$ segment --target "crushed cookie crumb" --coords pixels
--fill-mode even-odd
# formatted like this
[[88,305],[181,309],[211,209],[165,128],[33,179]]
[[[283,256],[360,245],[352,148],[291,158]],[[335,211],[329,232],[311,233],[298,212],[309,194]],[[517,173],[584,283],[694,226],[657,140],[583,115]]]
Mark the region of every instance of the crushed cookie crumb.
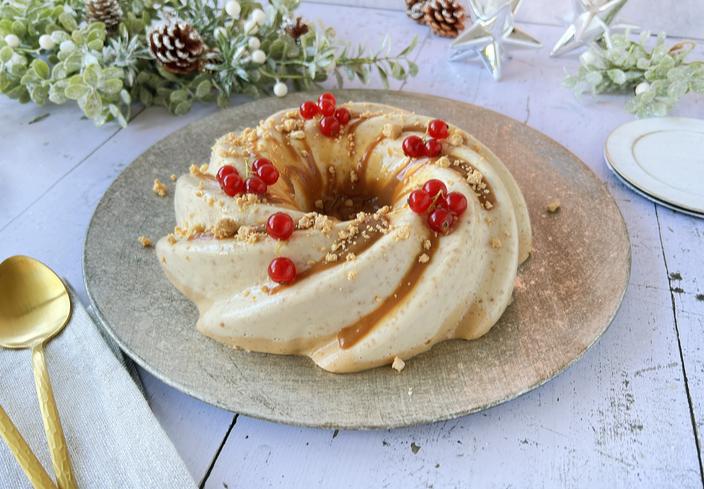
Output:
[[448,168],[451,164],[450,159],[446,156],[442,156],[436,160],[435,164],[443,168]]
[[326,263],[330,263],[334,262],[338,260],[338,255],[335,253],[327,253],[324,260]]
[[207,173],[209,166],[207,163],[205,163],[199,166],[195,164],[190,165],[189,170],[190,174],[197,177],[202,177],[207,176]]
[[348,272],[347,276],[347,280],[351,281],[355,279],[357,277],[358,273],[356,270],[352,270]]
[[171,174],[169,178],[170,178],[171,181],[175,181],[177,180],[177,176],[175,174]]
[[489,210],[493,208],[494,207],[492,203],[488,201],[487,200],[484,204],[485,209]]
[[289,135],[291,139],[300,140],[301,140],[305,139],[305,135],[304,131],[300,130],[295,130],[297,131],[292,131]]
[[451,128],[449,138],[448,136],[447,141],[450,145],[455,146],[459,146],[463,144],[464,144],[464,137],[457,129],[453,128]]
[[402,226],[404,227],[401,227],[396,235],[395,239],[396,241],[405,240],[409,239],[411,232],[410,226],[406,225]]
[[432,244],[430,240],[428,239],[426,239],[423,244],[423,248],[426,250],[428,250],[431,248]]
[[500,239],[496,238],[492,238],[490,242],[491,247],[494,249],[500,249],[502,246],[502,242]]
[[300,218],[297,226],[299,230],[303,230],[310,229],[314,225],[317,214],[318,213],[313,212],[307,213]]
[[425,263],[429,262],[430,258],[428,254],[424,253],[419,256],[418,261],[420,263]]
[[557,213],[560,209],[561,205],[559,200],[558,199],[554,199],[547,204],[546,208],[547,212],[552,214]]
[[157,179],[154,180],[152,190],[156,195],[160,197],[164,197],[167,195],[168,191],[167,186],[157,178]]
[[401,372],[405,367],[405,363],[402,359],[397,356],[395,356],[391,367],[398,372]]
[[234,237],[236,233],[238,228],[237,223],[233,219],[229,218],[223,218],[218,221],[213,229],[213,234],[216,239],[226,239]]
[[141,246],[145,248],[148,248],[153,246],[153,244],[152,240],[148,237],[144,235],[140,235],[137,239]]
[[352,261],[356,259],[356,255],[354,253],[350,252],[346,255],[345,259],[349,262]]
[[178,240],[177,240],[176,236],[172,233],[169,233],[167,236],[167,242],[172,245],[176,244]]

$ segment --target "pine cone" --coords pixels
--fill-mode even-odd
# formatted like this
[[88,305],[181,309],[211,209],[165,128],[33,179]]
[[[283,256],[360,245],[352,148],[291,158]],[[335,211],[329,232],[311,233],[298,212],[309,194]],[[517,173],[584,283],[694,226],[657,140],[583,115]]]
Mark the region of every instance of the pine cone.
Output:
[[294,19],[289,19],[285,24],[285,31],[288,35],[294,39],[297,39],[308,32],[309,28],[307,24],[303,22],[301,17],[297,17],[294,22]]
[[205,46],[198,32],[187,22],[172,20],[151,29],[148,35],[150,53],[167,71],[177,74],[189,74],[202,68]]
[[464,29],[465,9],[458,0],[429,0],[425,5],[423,10],[425,23],[429,25],[432,31],[439,36],[448,37],[456,37]]
[[123,13],[118,0],[87,0],[85,1],[87,20],[90,22],[103,22],[107,28],[111,29],[117,26],[122,18]]
[[423,10],[426,4],[426,0],[405,0],[406,6],[406,15],[420,24],[425,24],[424,14]]

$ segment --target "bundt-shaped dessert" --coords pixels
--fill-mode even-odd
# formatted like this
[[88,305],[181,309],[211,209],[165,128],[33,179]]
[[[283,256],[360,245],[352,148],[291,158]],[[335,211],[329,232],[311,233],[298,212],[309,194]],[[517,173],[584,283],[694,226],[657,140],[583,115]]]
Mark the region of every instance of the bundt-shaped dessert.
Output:
[[482,336],[495,324],[511,300],[518,265],[528,257],[531,245],[531,229],[525,201],[514,179],[498,158],[468,134],[443,122],[385,105],[349,102],[338,106],[332,94],[323,94],[318,103],[306,102],[297,110],[281,110],[255,127],[220,137],[213,146],[211,161],[178,178],[175,193],[176,231],[157,242],[157,253],[168,279],[199,308],[198,329],[205,335],[233,347],[260,352],[307,355],[321,368],[333,372],[353,372],[407,359],[432,347],[435,343],[452,338],[473,339]]

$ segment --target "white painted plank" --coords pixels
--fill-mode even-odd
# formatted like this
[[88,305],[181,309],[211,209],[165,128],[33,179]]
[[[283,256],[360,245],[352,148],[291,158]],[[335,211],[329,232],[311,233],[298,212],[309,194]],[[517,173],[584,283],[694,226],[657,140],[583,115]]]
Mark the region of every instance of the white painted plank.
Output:
[[146,394],[147,400],[152,410],[179,453],[196,483],[200,483],[209,469],[221,444],[234,419],[234,414],[204,403],[177,391],[143,370],[140,370],[140,375]]
[[657,210],[660,230],[663,242],[664,258],[667,264],[673,301],[673,312],[676,316],[683,358],[686,368],[690,399],[693,410],[693,421],[697,428],[700,451],[700,460],[704,463],[702,451],[704,447],[704,334],[704,258],[704,220],[677,213],[659,206]]
[[119,130],[119,126],[113,125],[96,128],[91,120],[81,119],[82,113],[78,108],[69,104],[62,106],[48,105],[44,107],[38,107],[32,104],[23,105],[0,94],[0,141],[2,141],[2,151],[0,155],[0,229],[45,192],[60,178],[92,151]]
[[[551,383],[515,401],[456,421],[389,432],[343,432],[333,439],[332,431],[285,427],[240,416],[205,486],[210,488],[235,487],[485,487],[701,487],[701,479],[677,344],[672,312],[668,310],[669,292],[653,205],[625,189],[604,167],[601,152],[606,135],[617,125],[632,118],[623,108],[624,97],[607,97],[581,104],[561,84],[564,61],[550,60],[544,51],[517,53],[507,67],[505,80],[496,84],[480,66],[446,63],[443,40],[429,39],[420,55],[421,75],[404,86],[404,90],[441,94],[482,105],[525,121],[566,145],[605,179],[626,218],[633,246],[633,272],[624,304],[611,329],[581,361]],[[538,37],[554,38],[560,33],[558,28],[531,26]],[[701,112],[701,101],[680,108],[680,115]],[[414,455],[411,442],[422,448]]]

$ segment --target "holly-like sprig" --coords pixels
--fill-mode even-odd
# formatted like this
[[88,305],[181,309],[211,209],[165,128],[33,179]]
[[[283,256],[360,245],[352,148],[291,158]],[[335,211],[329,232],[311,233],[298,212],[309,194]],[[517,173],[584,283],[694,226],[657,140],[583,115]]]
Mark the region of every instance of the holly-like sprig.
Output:
[[[352,48],[338,41],[333,30],[322,26],[307,25],[307,31],[293,37],[285,28],[295,21],[294,13],[300,0],[272,0],[265,6],[252,0],[231,1],[229,9],[219,7],[216,0],[167,0],[158,3],[152,0],[120,0],[124,15],[117,27],[109,32],[101,22],[87,22],[83,0],[11,0],[0,4],[0,92],[23,103],[32,102],[40,106],[48,102],[61,104],[74,99],[87,117],[99,125],[113,120],[125,127],[134,103],[163,106],[176,115],[186,114],[194,102],[215,102],[224,108],[233,95],[239,93],[256,97],[271,94],[284,96],[290,89],[313,89],[333,75],[342,86],[344,77],[365,82],[375,72],[386,86],[389,78],[403,80],[417,73],[418,67],[408,57],[416,44],[415,39],[397,54],[391,53],[390,43],[385,43],[379,51],[370,54],[362,47]],[[150,54],[147,33],[152,25],[172,19],[187,22],[198,32],[207,48],[202,70],[188,75],[179,75],[168,71]],[[263,9],[266,15],[263,21],[257,11]],[[260,22],[251,21],[255,12]]]
[[695,46],[691,41],[679,42],[668,48],[665,43],[665,33],[658,36],[652,49],[648,48],[650,33],[644,31],[637,39],[632,39],[630,33],[624,34],[612,34],[608,39],[604,38],[593,44],[580,57],[580,67],[577,73],[566,78],[565,84],[577,94],[630,93],[634,95],[626,104],[626,109],[639,117],[663,116],[673,109],[681,97],[690,92],[704,94],[704,61],[687,62],[686,58]]

